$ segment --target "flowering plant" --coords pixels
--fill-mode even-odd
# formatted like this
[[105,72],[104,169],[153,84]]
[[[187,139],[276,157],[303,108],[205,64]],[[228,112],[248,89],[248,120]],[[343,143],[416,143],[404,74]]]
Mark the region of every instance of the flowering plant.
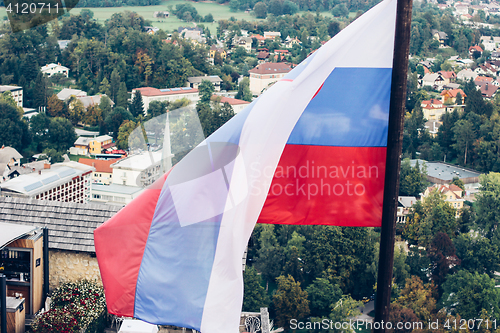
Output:
[[[100,318],[103,314],[106,308],[106,304],[102,287],[95,282],[83,280],[75,283],[73,282],[66,283],[61,286],[52,293],[52,305],[53,309],[37,317],[34,322],[32,327],[33,333],[44,332],[59,332],[63,333],[70,332],[77,332],[85,330]],[[59,323],[62,321],[68,323],[67,327]]]

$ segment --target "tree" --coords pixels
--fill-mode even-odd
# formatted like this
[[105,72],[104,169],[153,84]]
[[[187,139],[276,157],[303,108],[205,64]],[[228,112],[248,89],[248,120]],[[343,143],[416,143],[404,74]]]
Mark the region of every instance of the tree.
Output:
[[259,270],[267,283],[274,280],[280,275],[282,271],[284,255],[283,250],[278,243],[276,237],[274,230],[274,225],[264,225],[260,234],[259,241],[260,248],[257,253],[256,266]]
[[256,269],[252,267],[247,266],[244,272],[244,292],[243,305],[242,310],[252,312],[260,312],[260,307],[267,307],[269,303],[268,297],[264,288],[261,283],[261,278]]
[[265,19],[267,15],[267,7],[265,3],[260,1],[254,5],[253,10],[256,17],[256,18],[260,18]]
[[48,88],[48,81],[46,77],[40,72],[39,72],[32,86],[33,90],[32,107],[38,108],[40,106],[47,106]]
[[134,121],[126,120],[125,120],[119,128],[119,130],[116,142],[118,150],[119,149],[128,149],[129,147],[128,141],[130,134],[137,126],[137,125]]
[[83,121],[83,118],[85,114],[85,108],[83,104],[79,99],[74,96],[71,96],[69,100],[68,107],[68,117],[70,121],[71,121],[73,125],[77,125],[78,123]]
[[134,120],[132,114],[123,107],[115,107],[113,111],[108,115],[104,121],[107,131],[112,134],[114,139],[116,140],[118,136],[120,127],[125,120]]
[[48,130],[50,123],[50,118],[44,113],[38,113],[37,115],[33,116],[30,120],[29,128],[32,136],[35,147],[36,152],[41,152],[46,147],[48,140]]
[[117,93],[116,100],[116,107],[120,107],[127,108],[128,104],[128,95],[126,86],[125,82],[121,82]]
[[399,194],[403,196],[413,196],[420,197],[420,194],[423,193],[427,185],[426,177],[424,172],[421,172],[418,160],[413,168],[409,159],[405,159],[401,164],[400,177],[400,185]]
[[59,163],[64,161],[64,158],[61,156],[65,153],[64,152],[60,152],[52,148],[45,148],[42,153],[46,155],[48,159],[52,164],[55,163]]
[[16,107],[0,98],[0,146],[10,146],[19,151],[21,151],[31,143],[31,137],[29,132],[27,123],[22,119]]
[[199,86],[198,87],[198,88],[200,99],[199,103],[210,103],[211,99],[212,96],[215,90],[215,89],[212,83],[208,80],[203,80]]
[[438,232],[442,232],[448,235],[448,237],[453,238],[457,228],[456,211],[449,203],[444,200],[444,195],[436,189],[429,193],[423,200],[423,202],[419,201],[414,204],[407,216],[407,220],[403,232],[403,236],[410,244],[427,247]]
[[50,116],[55,117],[67,117],[68,115],[64,102],[59,99],[56,95],[51,95],[48,100],[47,103],[47,112]]
[[340,23],[337,21],[332,21],[328,26],[328,33],[330,37],[333,37],[341,31]]
[[456,270],[455,266],[460,265],[460,259],[456,255],[456,250],[451,240],[448,235],[442,232],[438,232],[432,241],[428,253],[431,263],[431,278],[439,288],[446,279],[446,276]]
[[500,212],[500,173],[492,173],[492,172],[486,175],[480,175],[479,179],[481,184],[480,191],[476,196],[477,218],[477,224],[480,229],[481,233],[490,239],[499,238]]
[[169,105],[169,102],[163,101],[151,101],[149,104],[148,108],[147,113],[148,118],[153,118],[161,115],[167,112],[167,109]]
[[342,296],[342,292],[338,285],[329,283],[331,282],[326,279],[322,278],[316,278],[313,283],[308,286],[306,290],[307,291],[310,304],[311,316],[320,317],[326,317],[330,314],[331,310],[336,303]]
[[400,295],[395,303],[412,310],[420,320],[427,321],[430,319],[432,314],[436,308],[436,300],[433,296],[435,287],[434,287],[433,283],[424,284],[420,278],[416,276],[407,279],[405,286],[401,291]]
[[105,76],[104,78],[101,82],[99,89],[99,92],[108,96],[111,96],[111,86],[107,78]]
[[341,3],[339,4],[338,4],[333,8],[331,12],[333,16],[338,17],[347,17],[349,13],[349,11],[345,4]]
[[83,120],[84,123],[89,126],[96,126],[102,123],[103,119],[102,115],[102,111],[97,104],[91,104],[87,109],[87,110],[84,115]]
[[111,98],[114,103],[117,103],[117,96],[120,85],[121,78],[119,72],[116,68],[112,71],[110,81],[111,79],[110,86],[110,93],[109,97]]
[[101,96],[101,101],[100,99],[99,107],[102,113],[102,118],[103,120],[112,112],[111,101],[109,97],[107,96]]
[[141,115],[142,116],[144,116],[144,105],[143,101],[142,96],[139,90],[136,90],[136,91],[133,97],[132,102],[129,107],[129,110],[132,115],[136,118],[137,118]]
[[460,258],[461,262],[460,268],[472,272],[476,272],[481,274],[485,273],[494,278],[494,272],[500,270],[500,253],[498,243],[487,238],[481,236],[476,233],[460,234],[455,240],[456,254]]
[[484,308],[490,318],[499,318],[500,314],[499,303],[500,305],[500,289],[495,288],[495,280],[491,278],[486,274],[472,273],[465,270],[461,270],[448,278],[443,285],[443,294],[440,301],[441,305],[453,314],[458,314],[464,318],[480,318]]
[[[390,308],[388,319],[388,322],[395,323],[415,323],[419,322],[419,319],[416,315],[412,309],[402,306],[396,303],[391,303]],[[388,329],[387,332],[402,333],[409,333],[414,330],[411,328],[405,328],[404,325],[400,327],[394,325],[392,329]]]
[[235,97],[236,99],[240,99],[251,102],[252,100],[252,94],[249,87],[249,79],[245,77],[240,82],[238,88],[238,92]]
[[77,138],[77,136],[73,126],[69,120],[64,118],[58,117],[51,119],[48,130],[48,140],[52,147],[58,151],[65,151],[69,149],[73,145]]
[[462,153],[464,157],[463,164],[467,166],[467,155],[471,153],[469,150],[473,143],[476,138],[476,134],[474,131],[472,123],[464,119],[460,119],[455,125],[452,129],[454,133],[454,138],[457,143],[452,146],[458,151]]
[[294,318],[297,319],[303,318],[309,314],[309,301],[307,292],[302,290],[300,286],[300,282],[295,282],[292,276],[288,275],[287,277],[283,276],[279,276],[277,279],[277,290],[273,297],[273,303],[276,310],[276,324],[281,327],[288,327],[290,320]]

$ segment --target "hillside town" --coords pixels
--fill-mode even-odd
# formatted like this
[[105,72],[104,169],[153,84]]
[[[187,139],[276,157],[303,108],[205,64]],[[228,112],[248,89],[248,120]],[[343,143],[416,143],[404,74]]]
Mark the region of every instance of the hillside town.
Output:
[[[189,1],[154,13],[152,17],[142,17],[133,11],[117,11],[102,25],[88,8],[25,31],[13,33],[5,20],[0,32],[0,229],[16,230],[15,236],[1,243],[0,271],[7,276],[7,293],[13,313],[26,312],[17,332],[44,332],[55,321],[72,323],[71,329],[92,332],[117,332],[127,319],[107,314],[94,241],[94,230],[150,188],[185,155],[236,115],[244,116],[252,104],[278,81],[287,80],[289,73],[368,9],[361,4],[329,2],[319,5],[303,1],[265,1],[253,2],[232,0],[227,4],[234,13],[249,12],[260,20],[219,19],[215,33],[203,24],[215,21],[211,13],[203,18]],[[439,322],[441,331],[450,330],[450,322],[477,320],[465,331],[480,330],[478,319],[491,324],[484,332],[500,332],[496,321],[500,315],[500,97],[500,5],[497,1],[414,1],[412,22],[400,181],[390,321]],[[330,226],[256,224],[242,262],[245,288],[240,332],[256,332],[251,317],[267,323],[266,332],[290,331],[290,319],[341,322],[354,318],[373,320],[381,228],[354,228]],[[177,16],[184,24],[171,32],[156,27],[153,19],[164,20]],[[91,298],[96,314],[86,307],[67,310],[66,295],[76,304]],[[186,328],[170,326],[153,327],[161,332],[186,332]],[[89,295],[70,292],[79,288],[96,291]],[[83,1],[82,7],[93,6],[92,1]],[[76,317],[75,311],[89,312]],[[360,99],[371,97],[358,93]]]

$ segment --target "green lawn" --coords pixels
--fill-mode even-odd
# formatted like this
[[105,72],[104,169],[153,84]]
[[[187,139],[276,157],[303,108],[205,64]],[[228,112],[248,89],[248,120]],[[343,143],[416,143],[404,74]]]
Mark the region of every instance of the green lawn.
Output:
[[[161,5],[153,6],[133,6],[100,8],[85,8],[94,12],[94,18],[101,24],[112,16],[115,12],[131,11],[136,12],[147,20],[150,20],[154,26],[166,31],[171,32],[181,26],[194,26],[194,22],[185,22],[172,15],[170,17],[161,19],[153,18],[154,11],[170,11],[170,8],[175,8],[176,4],[184,3],[189,0],[164,0]],[[250,15],[251,14],[240,11],[236,12],[231,12],[228,4],[222,5],[212,1],[195,2],[189,1],[197,10],[202,17],[210,13],[214,16],[214,23],[200,23],[210,29],[212,35],[216,35],[217,21],[223,19],[228,19],[233,16],[236,20],[261,21]],[[7,15],[5,7],[0,7],[0,19]],[[79,14],[83,8],[75,8],[70,11],[74,15]],[[332,17],[331,13],[327,12],[321,12],[321,15]],[[299,12],[298,14],[302,15],[307,12]],[[308,13],[316,14],[313,11]]]

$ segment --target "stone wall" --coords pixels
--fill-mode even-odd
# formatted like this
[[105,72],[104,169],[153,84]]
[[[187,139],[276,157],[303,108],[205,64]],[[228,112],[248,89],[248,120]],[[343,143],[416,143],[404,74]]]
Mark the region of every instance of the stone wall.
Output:
[[97,260],[95,257],[91,257],[89,253],[58,250],[49,250],[49,287],[51,291],[58,287],[60,285],[66,282],[75,282],[83,279],[92,280],[97,280],[98,284],[102,284]]

